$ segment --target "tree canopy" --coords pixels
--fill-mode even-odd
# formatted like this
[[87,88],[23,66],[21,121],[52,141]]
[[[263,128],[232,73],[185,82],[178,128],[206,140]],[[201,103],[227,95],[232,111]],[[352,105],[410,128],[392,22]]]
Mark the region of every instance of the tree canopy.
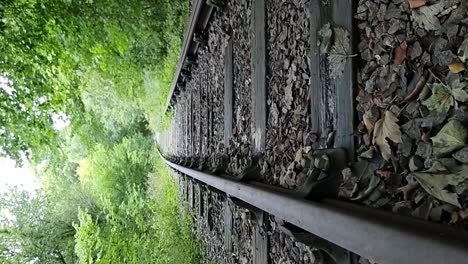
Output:
[[64,116],[79,125],[93,114],[103,125],[117,130],[134,122],[142,122],[144,113],[141,108],[144,91],[144,75],[150,72],[162,73],[173,70],[174,55],[179,47],[188,6],[187,2],[182,0],[109,0],[101,1],[79,0],[7,0],[0,2],[0,79],[4,84],[0,90],[0,99],[2,110],[0,117],[0,155],[20,160],[21,153],[31,154],[36,148],[53,143],[58,132],[53,128],[53,117]]
[[[7,210],[12,217],[0,219],[0,261],[11,263],[173,263],[199,263],[199,248],[191,237],[190,221],[177,205],[176,187],[169,179],[168,172],[154,154],[152,131],[160,129],[164,116],[162,110],[177,61],[189,5],[188,0],[2,0],[0,7],[0,156],[15,159],[19,165],[25,156],[30,160],[42,185],[40,190],[33,194],[14,190],[0,200],[0,209]],[[165,191],[155,194],[154,182],[163,187]],[[61,129],[56,128],[60,120],[69,125]]]

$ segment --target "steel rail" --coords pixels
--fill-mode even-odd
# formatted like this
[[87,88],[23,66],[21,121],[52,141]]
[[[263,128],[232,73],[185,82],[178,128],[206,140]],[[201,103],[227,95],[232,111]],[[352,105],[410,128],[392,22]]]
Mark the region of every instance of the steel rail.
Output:
[[468,262],[468,233],[442,225],[425,221],[335,200],[311,201],[287,196],[268,189],[215,176],[178,165],[167,160],[160,154],[165,163],[175,170],[239,199],[268,213],[278,217],[330,242],[378,263],[395,264],[393,263],[406,264],[424,263],[431,264],[459,264]]
[[166,101],[165,112],[169,111],[170,104],[178,83],[181,72],[184,67],[186,56],[196,54],[199,44],[193,40],[193,36],[196,30],[203,30],[206,28],[214,8],[206,4],[206,0],[197,0],[192,10],[190,17],[187,22],[187,29],[184,35],[184,41],[182,46],[183,48],[181,52],[179,61],[175,72],[173,82],[172,80],[171,88]]

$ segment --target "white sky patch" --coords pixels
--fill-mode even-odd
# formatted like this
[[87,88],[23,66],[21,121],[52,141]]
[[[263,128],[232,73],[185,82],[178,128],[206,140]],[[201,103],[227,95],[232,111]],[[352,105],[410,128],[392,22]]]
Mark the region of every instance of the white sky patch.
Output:
[[0,193],[8,191],[9,186],[14,186],[25,191],[34,192],[41,187],[41,186],[34,174],[34,172],[30,169],[29,164],[26,160],[23,161],[24,165],[20,168],[15,168],[15,161],[5,158],[0,158]]
[[12,88],[8,79],[0,74],[0,88],[6,91],[8,95],[12,96],[11,95],[13,94],[14,88]]
[[62,113],[60,114],[56,114],[52,115],[53,126],[57,131],[61,131],[68,127],[70,124],[70,118],[66,115]]
[[[14,186],[20,189],[27,190],[25,191],[33,192],[39,188],[40,188],[40,184],[35,177],[33,171],[30,169],[29,164],[26,159],[22,159],[24,164],[22,168],[16,168],[16,164],[13,160],[5,158],[0,158],[0,194],[8,190],[10,186]],[[9,80],[5,76],[0,73],[0,89],[2,89],[8,93],[11,96],[14,89]],[[45,98],[39,98],[40,102],[45,101]],[[0,133],[5,131],[1,126],[0,128]],[[24,105],[20,105],[24,112],[25,108]],[[60,127],[62,124],[59,124]]]
[[[23,159],[23,167],[16,167],[16,162],[7,158],[0,158],[0,197],[5,193],[9,191],[11,187],[15,187],[19,190],[27,191],[34,194],[41,186],[30,167],[29,162],[25,159]],[[3,90],[11,97],[15,90],[8,78],[0,73],[0,89]],[[54,120],[54,128],[61,130],[70,124],[66,122],[67,118],[64,114],[65,118]],[[0,219],[14,220],[14,216],[6,209],[0,207]],[[41,104],[46,102],[46,98],[39,98],[38,103]],[[22,111],[26,111],[25,105],[20,105]],[[4,128],[0,127],[0,133],[5,133]]]
[[[0,198],[4,192],[5,193],[9,191],[11,187],[15,187],[20,190],[24,190],[33,193],[41,187],[41,185],[38,181],[33,172],[30,168],[27,160],[23,160],[23,167],[19,168],[16,167],[16,162],[10,159],[4,158],[0,158]],[[0,208],[0,219],[7,219],[10,221],[16,219],[8,210]]]

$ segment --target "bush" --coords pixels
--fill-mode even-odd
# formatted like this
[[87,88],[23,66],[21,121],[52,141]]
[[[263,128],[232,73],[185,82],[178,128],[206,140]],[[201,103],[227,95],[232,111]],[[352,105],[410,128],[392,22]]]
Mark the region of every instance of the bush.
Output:
[[183,207],[184,201],[179,199],[178,187],[171,177],[169,169],[159,157],[155,159],[155,174],[148,178],[147,196],[155,203],[155,215],[160,216],[154,219],[153,227],[157,232],[160,239],[157,253],[164,261],[159,263],[202,263],[200,245],[193,236],[192,232],[193,222],[185,207]]
[[99,145],[96,148],[89,156],[81,161],[77,173],[83,186],[98,203],[102,195],[119,205],[124,199],[125,201],[128,187],[133,185],[142,190],[145,190],[146,177],[153,167],[152,156],[152,140],[140,134],[135,134],[130,137],[124,138],[121,143],[115,145],[110,147]]
[[154,263],[148,260],[154,256],[152,243],[155,243],[156,239],[155,235],[151,230],[151,205],[147,203],[140,191],[134,186],[126,192],[128,199],[120,204],[116,204],[108,198],[103,198],[101,202],[103,206],[101,213],[94,217],[86,211],[79,212],[79,225],[75,226],[77,232],[75,236],[75,251],[81,263],[145,263]]
[[150,177],[152,184],[156,183],[159,191],[155,193],[149,198],[145,198],[144,194],[134,186],[127,191],[127,200],[118,205],[106,198],[102,200],[103,207],[102,212],[96,217],[83,210],[79,215],[80,222],[75,227],[77,231],[75,238],[76,243],[75,250],[81,264],[97,263],[101,264],[120,263],[138,264],[143,263],[181,263],[188,264],[201,262],[200,245],[192,238],[192,222],[186,211],[182,210],[178,206],[176,186],[170,179],[166,168],[160,167],[159,175]]

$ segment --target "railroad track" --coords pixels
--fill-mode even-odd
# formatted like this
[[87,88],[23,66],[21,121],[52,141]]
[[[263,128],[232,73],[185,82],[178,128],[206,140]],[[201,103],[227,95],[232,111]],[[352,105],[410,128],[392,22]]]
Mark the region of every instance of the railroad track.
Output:
[[[273,234],[279,230],[305,245],[318,249],[315,255],[317,263],[359,263],[360,257],[374,263],[464,263],[468,257],[468,235],[464,231],[433,223],[338,200],[339,187],[343,182],[342,169],[356,161],[355,110],[356,74],[354,54],[356,49],[356,26],[353,19],[356,2],[339,0],[299,2],[294,5],[292,13],[281,14],[282,8],[290,3],[276,5],[274,0],[211,1],[211,6],[202,0],[194,2],[182,52],[166,108],[174,110],[174,121],[170,132],[158,136],[157,140],[166,163],[176,171],[184,194],[197,221],[206,218],[211,235],[221,237],[217,246],[224,256],[217,258],[217,262],[240,263],[244,261],[237,255],[244,254],[249,263],[278,263],[272,250],[282,244],[272,240]],[[328,56],[322,52],[327,25],[340,30],[350,48],[345,54],[338,54],[346,57],[338,70]],[[245,233],[249,240],[241,247],[232,241],[238,233]],[[279,43],[284,31],[288,40],[296,39],[286,47]],[[298,259],[294,262],[315,263],[311,260]],[[245,220],[244,213],[248,211],[252,221]],[[286,17],[290,21],[286,24],[280,21]]]

